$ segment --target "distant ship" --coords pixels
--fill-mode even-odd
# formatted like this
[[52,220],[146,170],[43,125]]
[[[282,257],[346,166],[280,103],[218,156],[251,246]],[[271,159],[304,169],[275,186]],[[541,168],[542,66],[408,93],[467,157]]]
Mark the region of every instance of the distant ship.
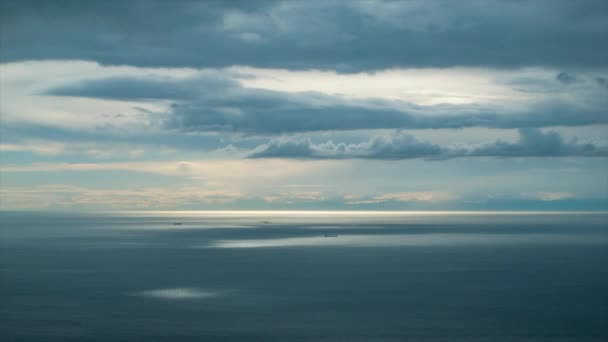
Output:
[[265,220],[260,222],[263,224],[271,224],[271,221],[267,220]]
[[182,223],[180,222],[172,222],[174,223],[172,224],[177,226],[178,225],[182,225]]
[[337,237],[340,235],[334,234],[324,234],[324,237]]

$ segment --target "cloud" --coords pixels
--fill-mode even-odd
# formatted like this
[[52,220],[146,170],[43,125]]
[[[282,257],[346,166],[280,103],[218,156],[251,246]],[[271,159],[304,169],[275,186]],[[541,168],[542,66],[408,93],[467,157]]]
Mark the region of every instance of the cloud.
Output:
[[608,89],[608,78],[602,77],[596,77],[595,79],[597,83],[598,84],[603,87]]
[[298,202],[308,202],[323,201],[328,199],[321,191],[284,191],[279,193],[267,195],[263,197],[263,200],[269,203],[292,204]]
[[[0,1],[0,122],[3,204],[34,208],[170,208],[197,209],[201,202],[207,208],[296,208],[282,203],[297,202],[300,208],[350,207],[340,200],[344,193],[367,194],[352,201],[382,201],[367,208],[435,208],[440,206],[407,192],[434,189],[461,194],[463,201],[445,202],[452,207],[479,206],[486,193],[504,191],[522,203],[533,202],[556,208],[574,207],[589,198],[597,200],[605,164],[607,115],[608,43],[607,1],[532,0],[412,1],[353,0],[168,2],[160,0],[86,2],[74,0],[38,1]],[[521,200],[522,192],[573,192],[577,198],[561,201]],[[302,189],[287,188],[292,183],[323,186]],[[66,185],[53,188],[39,186],[46,181]],[[383,198],[378,190],[394,194]],[[440,163],[427,163],[423,160],[444,160]],[[563,188],[564,179],[573,185]]]
[[524,194],[524,197],[543,201],[556,201],[575,198],[575,194],[574,194],[570,192],[548,192],[540,191],[542,192],[530,193]]
[[49,142],[33,141],[24,141],[26,142],[14,143],[0,143],[0,152],[22,152],[26,151],[41,155],[56,155],[60,154],[64,152],[66,147],[64,144],[58,143]]
[[417,192],[401,192],[385,193],[377,196],[367,197],[348,195],[344,197],[346,204],[369,204],[386,202],[390,201],[401,202],[422,202],[437,203],[455,200],[459,198],[459,196],[453,193],[442,191],[419,191]]
[[196,186],[154,187],[130,187],[105,189],[80,187],[67,184],[52,184],[25,188],[21,187],[3,187],[0,191],[3,200],[0,204],[2,209],[7,210],[69,208],[126,210],[131,209],[155,209],[184,207],[203,208],[207,205],[231,203],[246,196],[237,190],[203,188]]
[[164,99],[181,100],[194,98],[200,93],[204,92],[208,94],[215,89],[223,89],[236,86],[237,83],[212,71],[201,71],[198,77],[185,79],[172,77],[143,77],[121,76],[82,80],[53,88],[45,92],[45,95],[98,98],[102,99],[125,100]]
[[346,159],[350,158],[371,159],[409,159],[414,158],[437,159],[443,159],[465,157],[608,157],[608,148],[597,146],[591,143],[580,144],[576,139],[566,142],[557,132],[551,131],[544,132],[539,129],[531,128],[519,129],[519,139],[515,142],[507,142],[499,140],[493,143],[470,148],[462,148],[444,147],[426,142],[420,141],[408,133],[397,132],[387,136],[376,137],[361,143],[336,143],[332,141],[316,144],[306,139],[283,137],[275,138],[267,144],[260,146],[250,154],[248,158],[289,158],[312,159]]
[[222,99],[214,101],[194,101],[189,103],[173,105],[167,123],[167,128],[175,128],[186,131],[227,131],[260,134],[271,134],[295,132],[397,128],[410,129],[483,127],[496,128],[542,127],[549,126],[576,126],[608,123],[608,116],[598,109],[577,108],[566,103],[553,103],[534,105],[524,112],[520,112],[490,107],[445,105],[429,106],[418,106],[406,103],[398,103],[366,101],[342,101],[329,97],[316,94],[305,94],[286,96],[278,93],[252,91],[248,96]]
[[[161,161],[73,163],[4,164],[0,166],[0,171],[5,182],[0,190],[1,205],[3,209],[67,208],[132,210],[137,209],[167,209],[184,208],[196,210],[207,208],[219,208],[251,199],[251,194],[259,194],[255,200],[264,203],[262,196],[283,196],[285,191],[277,191],[277,186],[302,182],[306,184],[329,173],[338,172],[345,166],[329,161],[303,162],[291,160],[212,160],[175,161]],[[290,200],[312,199],[315,194],[291,191]],[[29,186],[9,183],[11,179],[21,178],[36,180]],[[113,181],[101,189],[98,183],[99,175],[106,174]],[[62,184],[50,185],[38,185],[41,179],[50,179],[57,180]],[[154,180],[152,185],[146,180],[150,178]],[[111,186],[116,183],[124,186]]]
[[[111,154],[115,156],[131,155],[131,150],[145,150],[147,154],[154,151],[161,153],[161,148],[166,147],[182,151],[203,150],[212,151],[223,147],[240,139],[236,136],[224,135],[220,137],[214,134],[196,133],[191,134],[162,129],[144,124],[144,127],[124,127],[117,124],[98,127],[92,130],[61,127],[61,121],[57,125],[51,124],[23,123],[11,123],[3,122],[0,126],[0,134],[2,138],[5,150],[24,150],[36,148],[31,142],[46,150],[51,147],[57,147],[56,152],[72,153],[93,150],[102,150],[103,154]],[[241,146],[247,146],[247,141],[241,141]],[[38,152],[43,151],[37,148]]]
[[330,170],[335,165],[328,161],[314,163],[285,160],[238,160],[212,159],[210,160],[175,161],[148,161],[76,163],[45,163],[23,164],[4,164],[0,166],[0,170],[4,173],[41,172],[82,171],[121,171],[140,172],[173,176],[182,176],[194,179],[212,180],[216,182],[232,183],[237,182],[249,182],[253,179],[260,181],[274,180],[314,174],[318,172]]
[[309,140],[301,139],[295,139],[279,138],[272,140],[266,145],[259,148],[259,151],[253,153],[248,157],[253,158],[313,158],[316,154],[316,147]]
[[[164,128],[190,132],[235,132],[253,134],[271,134],[297,132],[396,128],[411,129],[483,127],[496,128],[511,128],[557,126],[575,126],[608,123],[608,117],[604,112],[606,101],[598,97],[596,86],[582,90],[565,98],[558,93],[551,97],[535,95],[531,100],[526,93],[518,94],[508,87],[505,94],[510,94],[516,99],[507,98],[475,103],[422,105],[398,99],[366,98],[349,98],[336,94],[329,94],[316,91],[288,92],[246,87],[239,83],[239,78],[245,78],[230,71],[204,71],[199,76],[186,79],[133,78],[119,77],[85,80],[52,88],[45,93],[50,95],[77,96],[119,100],[161,99],[173,101],[166,112],[148,115],[164,122]],[[428,83],[429,78],[421,81]]]
[[331,141],[319,144],[313,144],[310,140],[304,139],[297,139],[281,137],[271,140],[267,145],[259,147],[258,150],[249,155],[250,158],[268,158],[337,159],[358,158],[381,159],[401,159],[441,157],[444,152],[441,147],[425,142],[418,141],[415,137],[404,133],[396,133],[387,137],[380,136],[361,143],[335,143]]
[[[556,69],[529,68],[505,71],[473,68],[386,70],[382,72],[343,75],[332,72],[240,68],[194,70],[99,66],[94,63],[76,62],[28,62],[2,66],[9,81],[3,91],[39,94],[25,97],[11,106],[16,97],[5,95],[2,102],[3,121],[0,130],[4,143],[13,147],[26,144],[32,140],[66,145],[68,153],[92,157],[111,156],[101,150],[119,151],[130,148],[146,151],[146,158],[153,157],[157,147],[168,147],[182,152],[203,151],[210,157],[242,157],[250,150],[268,140],[265,136],[285,133],[314,132],[311,136],[331,131],[348,131],[384,129],[443,129],[478,127],[505,128],[593,125],[607,123],[605,91],[595,80],[602,73],[578,73],[576,86],[562,87],[555,79]],[[288,139],[271,144],[275,149],[266,153],[338,158],[364,154],[368,146],[345,145],[334,138],[327,145],[315,148],[305,140]],[[378,138],[374,148],[395,148]],[[426,145],[432,150],[418,152],[425,155],[440,154],[435,147]],[[395,158],[405,158],[402,145]],[[286,151],[287,147],[300,149],[299,153]],[[120,153],[112,153],[111,157],[126,158]],[[410,150],[408,155],[415,158],[418,151]],[[440,102],[422,105],[432,98]],[[227,150],[220,149],[231,144],[234,148]],[[369,87],[380,89],[368,94]]]
[[556,77],[556,79],[560,82],[564,84],[570,84],[576,82],[577,80],[576,76],[569,74],[565,72],[560,72]]
[[563,139],[557,132],[551,131],[544,132],[538,129],[528,128],[519,129],[520,138],[516,143],[511,143],[500,141],[491,144],[485,145],[471,151],[466,155],[475,156],[519,157],[566,157],[570,156],[591,157],[604,157],[608,156],[608,148],[604,147],[599,147],[591,143],[579,144],[576,139],[568,142]]
[[606,46],[608,5],[603,0],[575,1],[509,1],[493,0],[460,2],[432,1],[336,1],[318,0],[302,2],[283,1],[196,2],[186,1],[168,4],[164,1],[109,1],[101,3],[64,0],[43,3],[36,1],[2,1],[2,61],[42,59],[81,59],[98,61],[104,64],[151,66],[181,66],[212,67],[238,65],[308,69],[319,68],[349,71],[379,69],[402,66],[434,66],[473,65],[506,67],[536,65],[591,67],[606,66]]

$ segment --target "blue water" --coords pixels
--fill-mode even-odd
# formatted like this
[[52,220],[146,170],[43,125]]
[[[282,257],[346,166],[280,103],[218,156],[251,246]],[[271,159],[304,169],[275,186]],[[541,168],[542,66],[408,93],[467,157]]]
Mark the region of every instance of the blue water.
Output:
[[0,240],[0,339],[4,341],[586,341],[608,341],[608,214],[412,213],[408,214],[320,213],[192,213],[183,212],[147,213],[1,213]]

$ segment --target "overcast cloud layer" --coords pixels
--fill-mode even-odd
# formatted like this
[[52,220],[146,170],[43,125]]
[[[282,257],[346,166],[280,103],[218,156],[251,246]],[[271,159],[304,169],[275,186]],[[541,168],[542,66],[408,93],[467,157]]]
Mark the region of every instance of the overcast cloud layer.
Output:
[[320,0],[291,2],[281,1],[176,1],[71,1],[2,1],[3,62],[29,59],[79,59],[94,60],[106,64],[124,64],[144,66],[163,66],[220,67],[236,65],[306,69],[317,68],[345,71],[409,67],[485,66],[492,67],[514,67],[536,65],[573,68],[606,67],[608,14],[608,6],[604,0],[569,1],[565,0],[521,1],[476,0],[470,1],[344,1]]
[[4,209],[311,209],[608,209],[608,25],[608,2],[600,0],[472,1],[71,1],[0,1],[0,183]]

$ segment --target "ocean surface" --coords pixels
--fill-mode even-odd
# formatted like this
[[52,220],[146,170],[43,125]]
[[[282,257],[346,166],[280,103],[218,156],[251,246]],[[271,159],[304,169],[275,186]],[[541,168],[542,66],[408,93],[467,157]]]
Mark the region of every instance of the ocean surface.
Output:
[[141,212],[65,213],[0,212],[0,340],[5,341],[608,341],[608,213],[442,213],[284,212]]

